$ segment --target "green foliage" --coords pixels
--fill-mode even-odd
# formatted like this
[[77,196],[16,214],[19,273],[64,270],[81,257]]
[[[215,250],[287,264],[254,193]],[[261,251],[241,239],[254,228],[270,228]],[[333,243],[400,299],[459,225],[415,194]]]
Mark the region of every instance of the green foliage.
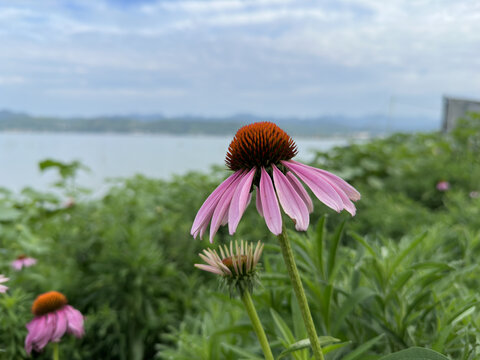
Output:
[[[48,159],[42,167],[57,169],[61,178],[52,194],[25,188],[20,195],[0,189],[0,273],[10,277],[8,293],[0,295],[0,359],[26,359],[23,345],[32,302],[38,294],[57,289],[68,297],[69,303],[86,315],[86,336],[80,340],[66,335],[59,344],[62,359],[247,359],[262,358],[262,352],[241,302],[220,292],[214,275],[196,270],[192,265],[200,260],[197,255],[204,246],[215,246],[230,238],[225,227],[220,230],[213,245],[193,240],[189,234],[196,212],[207,196],[226,175],[218,171],[209,174],[191,173],[168,181],[152,180],[141,176],[117,181],[103,198],[90,200],[75,185],[75,178],[83,167],[77,163],[64,164]],[[479,359],[480,333],[478,259],[480,252],[480,199],[469,194],[480,189],[479,115],[473,115],[450,134],[395,135],[318,154],[313,164],[345,177],[362,193],[357,216],[337,215],[316,201],[310,229],[306,234],[289,232],[318,333],[330,342],[324,346],[327,360],[348,359],[442,359],[435,351],[453,359],[470,360]],[[298,307],[292,292],[276,239],[268,231],[263,220],[251,204],[238,228],[236,238],[266,243],[262,261],[261,286],[256,288],[253,298],[275,355],[287,359],[310,359],[308,343]],[[39,259],[36,266],[14,272],[9,263],[22,253]],[[442,192],[435,189],[438,181],[449,181],[451,190]],[[51,348],[47,348],[37,359],[51,359]],[[288,219],[286,227],[294,228]]]

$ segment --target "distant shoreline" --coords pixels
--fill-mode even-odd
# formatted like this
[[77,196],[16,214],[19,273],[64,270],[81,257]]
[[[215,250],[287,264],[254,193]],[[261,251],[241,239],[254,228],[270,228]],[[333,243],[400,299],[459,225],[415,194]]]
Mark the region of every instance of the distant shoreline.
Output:
[[352,118],[340,116],[328,116],[308,119],[292,118],[279,119],[249,115],[240,115],[222,118],[208,118],[189,116],[184,117],[140,116],[104,116],[88,118],[71,118],[37,117],[26,114],[0,110],[0,132],[12,132],[19,133],[23,132],[48,133],[76,133],[141,134],[149,134],[231,136],[241,127],[249,123],[264,121],[274,122],[293,137],[324,138],[367,138],[394,132],[431,131],[437,126],[427,122],[424,127],[418,126],[421,122],[414,119],[394,119],[381,115]]
[[[218,134],[198,133],[177,133],[155,132],[126,132],[104,131],[78,131],[44,130],[40,131],[30,130],[0,130],[0,135],[4,134],[27,135],[97,135],[101,136],[105,135],[110,136],[127,136],[140,137],[144,136],[149,137],[177,137],[220,138],[233,137],[235,132],[229,133]],[[373,135],[367,132],[360,132],[356,133],[339,134],[321,135],[308,135],[304,134],[298,135],[291,135],[297,138],[327,140],[342,140],[346,139],[359,140],[366,140],[379,135]]]

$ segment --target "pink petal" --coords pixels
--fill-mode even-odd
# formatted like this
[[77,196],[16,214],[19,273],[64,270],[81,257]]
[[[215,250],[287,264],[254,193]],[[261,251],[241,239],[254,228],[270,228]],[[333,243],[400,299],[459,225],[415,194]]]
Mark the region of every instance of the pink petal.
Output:
[[77,310],[71,306],[67,304],[64,308],[67,319],[68,324],[67,327],[67,332],[73,334],[75,337],[80,338],[84,335],[84,330],[83,326],[84,322],[83,315]]
[[23,264],[22,260],[15,260],[11,263],[11,267],[15,270],[20,271],[23,265]]
[[58,342],[65,333],[67,329],[67,316],[64,309],[60,309],[55,312],[57,318],[56,321],[56,327],[51,337],[51,341],[54,342]]
[[47,331],[48,330],[46,326],[48,317],[44,315],[42,316],[36,317],[30,322],[26,325],[28,332],[27,337],[25,343],[25,349],[29,354],[32,350],[32,348],[37,349],[37,343],[49,335]]
[[264,168],[262,166],[261,170],[261,174],[259,192],[262,204],[262,208],[267,226],[273,234],[278,235],[282,232],[282,220],[279,206],[271,178]]
[[339,212],[343,209],[343,203],[340,197],[330,183],[326,181],[324,177],[317,173],[315,169],[296,162],[288,161],[282,161],[282,164],[292,171],[305,182],[317,197],[318,199],[331,208]]
[[256,170],[256,168],[253,168],[246,174],[243,177],[236,189],[232,199],[228,214],[229,231],[230,235],[234,234],[244,212],[246,208],[250,198],[250,191],[252,183]]
[[214,210],[210,226],[210,243],[213,243],[213,239],[227,213],[230,206],[231,201],[237,187],[241,181],[243,177],[242,175],[236,177],[230,185],[225,191],[218,202]]
[[31,354],[33,343],[43,335],[43,331],[45,319],[44,317],[36,317],[26,325],[28,332],[25,342],[25,350],[27,354]]
[[305,231],[308,229],[309,221],[309,213],[306,205],[302,199],[297,193],[287,178],[276,166],[272,164],[273,173],[273,177],[278,198],[283,209],[287,215],[295,221],[295,226],[298,231]]
[[355,206],[344,191],[340,188],[339,189],[338,185],[329,179],[325,177],[324,177],[326,182],[327,180],[334,189],[335,189],[342,200],[344,207],[344,209],[348,211],[352,216],[355,216],[356,212],[356,208]]
[[36,264],[37,260],[33,258],[26,258],[23,260],[24,266],[29,267]]
[[200,232],[203,235],[217,205],[221,197],[224,193],[229,187],[233,181],[235,181],[242,172],[241,169],[230,176],[217,187],[210,195],[203,204],[199,210],[196,216],[193,224],[191,230],[191,234],[195,239]]
[[53,313],[49,313],[42,316],[45,320],[43,324],[43,328],[38,332],[39,335],[37,339],[34,340],[33,347],[36,351],[42,350],[50,341],[56,327],[56,315]]
[[259,189],[257,189],[256,198],[256,206],[257,210],[262,217],[264,216],[263,214],[263,210],[260,196],[259,191]]
[[[312,168],[319,172],[323,175],[327,177],[331,182],[335,183],[338,187],[344,191],[349,198],[351,200],[356,201],[360,199],[361,195],[355,188],[339,177],[325,170],[316,168]],[[289,161],[291,162],[308,167],[308,166],[292,160]]]
[[8,289],[8,287],[3,285],[0,285],[0,293],[6,293],[6,292]]
[[200,269],[206,271],[216,274],[220,275],[224,275],[224,274],[219,268],[203,264],[194,264],[195,267]]
[[309,212],[310,213],[314,212],[313,211],[313,203],[310,197],[305,189],[301,183],[295,176],[292,172],[288,172],[287,171],[286,176],[297,193],[302,199],[306,205]]

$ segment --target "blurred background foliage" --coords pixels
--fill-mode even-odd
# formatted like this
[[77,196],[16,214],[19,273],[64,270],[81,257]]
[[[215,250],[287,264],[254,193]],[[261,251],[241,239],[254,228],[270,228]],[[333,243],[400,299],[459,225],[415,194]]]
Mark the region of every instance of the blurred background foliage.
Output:
[[[0,359],[26,359],[23,344],[26,334],[25,324],[32,319],[30,305],[38,294],[51,290],[61,291],[86,317],[86,335],[82,340],[64,336],[60,345],[61,357],[65,359],[261,359],[261,351],[240,301],[219,292],[215,276],[196,270],[192,265],[200,260],[197,254],[206,246],[215,246],[231,239],[223,227],[212,245],[205,241],[194,241],[189,233],[196,212],[206,197],[227,174],[219,168],[207,173],[191,173],[165,181],[149,179],[141,176],[116,181],[109,192],[100,199],[90,199],[86,190],[75,187],[75,177],[83,168],[79,163],[63,164],[51,160],[41,163],[42,168],[59,171],[59,180],[49,193],[27,188],[17,195],[0,188],[0,273],[10,277],[8,293],[0,295]],[[377,359],[386,354],[415,345],[434,349],[454,359],[479,359],[480,330],[478,261],[480,250],[480,116],[473,114],[449,134],[399,134],[318,153],[313,164],[342,176],[360,190],[363,198],[357,204],[357,216],[337,215],[316,201],[309,231],[305,234],[290,232],[319,334],[333,336],[341,341],[327,346],[327,359]],[[267,243],[263,258],[262,286],[255,291],[254,300],[276,356],[293,343],[306,337],[276,241],[253,206],[249,206],[235,237]],[[20,253],[37,258],[37,265],[15,273],[9,265]],[[285,358],[308,359],[308,353],[304,350],[289,354]],[[437,191],[436,183],[448,180],[450,190]],[[33,358],[44,359],[52,357],[48,346],[42,354],[35,354]]]

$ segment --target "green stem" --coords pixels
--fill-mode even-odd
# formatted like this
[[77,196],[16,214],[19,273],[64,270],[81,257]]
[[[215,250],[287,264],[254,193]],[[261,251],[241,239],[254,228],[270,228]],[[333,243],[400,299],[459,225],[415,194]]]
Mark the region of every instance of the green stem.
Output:
[[59,360],[59,344],[60,343],[57,342],[53,343],[53,360]]
[[241,297],[246,309],[254,329],[260,343],[266,360],[274,360],[273,354],[272,354],[269,343],[257,313],[250,294],[248,291],[244,291]]
[[314,356],[316,360],[324,360],[322,349],[318,338],[311,314],[305,293],[298,270],[295,262],[293,253],[286,231],[285,226],[283,226],[282,233],[278,236],[283,256],[294,290],[302,315],[303,319],[308,335]]

